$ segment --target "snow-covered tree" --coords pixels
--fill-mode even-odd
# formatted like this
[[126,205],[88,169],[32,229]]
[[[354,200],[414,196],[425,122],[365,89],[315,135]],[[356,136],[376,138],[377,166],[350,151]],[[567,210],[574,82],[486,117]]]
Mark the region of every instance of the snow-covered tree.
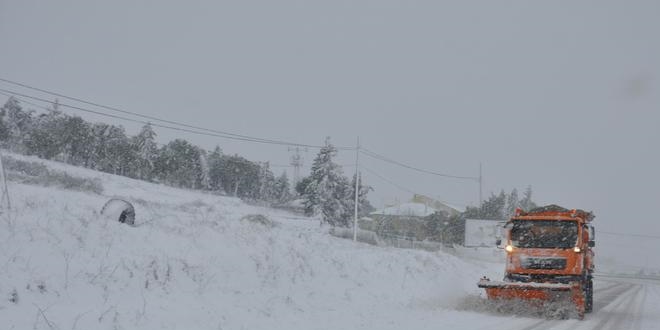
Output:
[[201,170],[201,166],[199,160],[199,149],[185,140],[181,139],[175,139],[167,144],[161,149],[154,165],[155,173],[160,181],[179,187],[183,187],[195,189],[199,187],[199,182]]
[[237,155],[229,156],[222,156],[221,166],[221,177],[222,186],[227,193],[237,197],[252,200],[259,199],[260,183],[259,184],[260,170],[260,166],[257,164]]
[[206,152],[205,150],[199,149],[199,158],[198,160],[200,169],[198,181],[199,183],[199,188],[205,190],[210,190],[210,169]]
[[90,152],[93,138],[91,135],[91,125],[78,116],[64,116],[61,125],[61,130],[59,133],[59,138],[61,146],[61,155],[64,162],[75,165],[81,165],[85,163]]
[[[358,184],[358,216],[364,216],[373,211],[374,207],[372,206],[367,198],[368,193],[374,189],[371,186],[362,184],[362,176],[361,174]],[[346,199],[348,202],[348,206],[351,212],[352,217],[354,212],[355,198],[355,185],[356,175],[354,174],[351,182],[349,187],[350,189],[349,193]]]
[[18,100],[11,96],[0,110],[0,113],[2,117],[2,121],[5,127],[8,147],[13,151],[19,152],[23,151],[23,143],[30,130],[32,122],[32,111],[24,111]]
[[523,210],[528,211],[536,207],[537,206],[532,200],[532,189],[531,185],[528,185],[524,192],[523,197],[520,201],[520,206]]
[[259,193],[258,198],[263,201],[274,202],[276,198],[275,187],[275,179],[274,175],[270,169],[270,164],[267,162],[261,164],[259,172]]
[[129,139],[126,135],[123,127],[111,125],[108,130],[106,145],[107,156],[105,164],[107,166],[105,170],[110,173],[121,175],[130,175],[127,171],[133,164],[134,158],[132,154],[131,155],[132,150]]
[[506,206],[505,217],[503,218],[507,219],[511,217],[515,212],[516,208],[520,207],[518,193],[516,188],[514,188],[508,196]]
[[225,192],[222,185],[223,165],[223,155],[221,150],[219,146],[216,146],[214,150],[207,157],[209,169],[209,186],[211,190],[216,191]]
[[482,206],[482,213],[486,218],[497,219],[505,219],[506,194],[502,189],[498,195],[492,195]]
[[54,111],[37,116],[33,121],[32,128],[29,134],[24,141],[25,148],[25,152],[30,155],[36,155],[41,158],[48,159],[53,159],[62,152],[62,140],[61,136],[66,118],[61,112]]
[[138,178],[146,180],[151,180],[154,168],[154,163],[158,155],[158,147],[155,139],[157,135],[150,124],[146,124],[141,129],[139,133],[132,139],[132,143],[137,154],[137,167],[136,172]]
[[527,211],[536,207],[536,204],[531,199],[532,197],[531,186],[528,186],[524,194],[522,199],[519,199],[517,189],[514,188],[511,193],[507,195],[503,190],[497,195],[493,194],[478,207],[467,207],[466,211],[462,214],[462,218],[487,219],[508,219],[515,213],[515,209],[519,207]]
[[285,203],[291,199],[291,194],[289,181],[287,176],[286,171],[283,171],[281,175],[276,179],[274,184],[275,200],[278,203]]
[[305,212],[309,215],[321,215],[322,221],[333,225],[348,226],[347,210],[349,207],[346,198],[350,190],[347,178],[343,176],[341,167],[332,160],[337,155],[337,150],[330,142],[328,137],[324,145],[320,150],[313,162],[310,177],[310,181],[306,187],[305,192],[303,196],[305,208]]
[[303,196],[305,193],[307,187],[311,181],[311,177],[307,176],[299,180],[295,185],[294,189],[295,193],[299,196]]

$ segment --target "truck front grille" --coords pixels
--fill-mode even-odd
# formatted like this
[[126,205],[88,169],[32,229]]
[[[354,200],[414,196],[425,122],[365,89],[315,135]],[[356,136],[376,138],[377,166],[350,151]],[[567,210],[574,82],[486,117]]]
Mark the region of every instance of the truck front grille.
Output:
[[566,258],[548,257],[522,257],[520,261],[521,261],[521,267],[525,269],[564,269],[566,266]]

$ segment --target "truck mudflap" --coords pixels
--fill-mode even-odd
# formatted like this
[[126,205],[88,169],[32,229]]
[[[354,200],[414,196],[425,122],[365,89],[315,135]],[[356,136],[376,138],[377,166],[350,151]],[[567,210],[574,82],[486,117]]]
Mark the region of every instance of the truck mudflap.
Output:
[[534,304],[543,304],[547,302],[554,302],[564,300],[568,300],[575,306],[575,310],[579,319],[584,318],[585,306],[585,299],[580,282],[562,283],[513,282],[499,281],[491,281],[486,278],[482,278],[477,284],[479,288],[484,288],[489,300],[523,300],[532,302]]

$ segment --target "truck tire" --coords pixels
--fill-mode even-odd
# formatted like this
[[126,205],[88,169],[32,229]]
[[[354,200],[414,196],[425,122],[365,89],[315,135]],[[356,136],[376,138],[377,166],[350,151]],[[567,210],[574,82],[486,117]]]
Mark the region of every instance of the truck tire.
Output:
[[591,277],[590,277],[586,280],[585,287],[585,312],[590,314],[593,310],[593,281]]

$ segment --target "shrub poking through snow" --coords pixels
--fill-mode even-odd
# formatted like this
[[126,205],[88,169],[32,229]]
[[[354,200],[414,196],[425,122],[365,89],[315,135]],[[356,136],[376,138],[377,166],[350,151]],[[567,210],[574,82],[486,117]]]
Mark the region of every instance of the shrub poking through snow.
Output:
[[3,164],[7,170],[8,178],[13,181],[29,184],[45,186],[54,186],[66,189],[94,193],[99,194],[103,192],[103,187],[99,179],[93,178],[84,178],[72,176],[67,173],[49,169],[43,164],[37,162],[33,162],[15,159],[7,156],[3,156]]
[[251,214],[245,216],[241,218],[241,221],[246,222],[258,224],[266,227],[271,228],[275,227],[278,224],[265,216],[260,214]]
[[18,304],[19,299],[18,294],[18,292],[14,289],[11,294],[9,300],[11,303]]

